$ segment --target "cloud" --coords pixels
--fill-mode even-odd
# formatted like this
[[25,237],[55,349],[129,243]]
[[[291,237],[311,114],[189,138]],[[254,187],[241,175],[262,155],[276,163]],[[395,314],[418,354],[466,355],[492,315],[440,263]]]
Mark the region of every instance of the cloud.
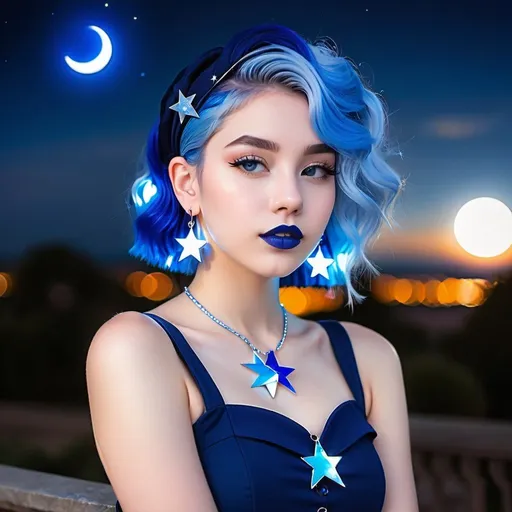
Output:
[[426,121],[423,126],[423,130],[426,135],[437,138],[453,140],[460,140],[474,138],[489,132],[496,126],[496,119],[487,116],[477,115],[445,115],[431,118]]

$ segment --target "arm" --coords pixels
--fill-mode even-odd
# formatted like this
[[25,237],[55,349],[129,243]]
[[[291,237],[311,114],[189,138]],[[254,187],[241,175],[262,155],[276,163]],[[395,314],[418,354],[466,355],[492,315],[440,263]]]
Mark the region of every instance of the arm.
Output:
[[362,379],[365,384],[365,394],[369,395],[368,421],[378,433],[374,443],[383,465],[386,477],[386,496],[383,512],[418,512],[417,498],[412,466],[408,414],[401,366],[399,358],[394,348],[384,337],[372,330],[360,325],[343,322],[352,339]]
[[216,508],[197,453],[188,407],[188,396],[178,356],[166,335],[148,318],[136,312],[120,313],[104,324],[95,335],[88,352],[86,366],[87,385],[94,436],[99,455],[111,484],[124,512],[168,512],[172,510],[200,510],[206,512],[216,512]]

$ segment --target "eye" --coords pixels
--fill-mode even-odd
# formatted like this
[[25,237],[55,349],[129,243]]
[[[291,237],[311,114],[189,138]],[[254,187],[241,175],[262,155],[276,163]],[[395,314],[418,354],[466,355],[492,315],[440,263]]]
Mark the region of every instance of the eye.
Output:
[[229,162],[229,166],[236,167],[242,172],[249,174],[254,174],[258,173],[262,171],[262,169],[258,169],[258,165],[264,167],[264,163],[259,157],[253,156],[244,156]]
[[309,166],[304,170],[302,174],[311,177],[318,179],[327,179],[329,176],[337,174],[335,166],[325,162],[323,163],[316,163]]
[[[261,158],[254,155],[246,155],[234,160],[235,161],[228,162],[230,166],[235,167],[245,174],[252,175],[259,174],[265,169],[265,163]],[[329,176],[337,174],[335,166],[327,162],[313,163],[303,170],[301,174],[316,179],[327,179]],[[263,169],[257,167],[259,166],[263,167]]]

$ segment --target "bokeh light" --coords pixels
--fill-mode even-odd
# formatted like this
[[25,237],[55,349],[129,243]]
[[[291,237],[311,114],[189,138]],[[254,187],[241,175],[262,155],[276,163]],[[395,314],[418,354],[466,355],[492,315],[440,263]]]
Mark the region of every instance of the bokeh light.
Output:
[[[371,284],[370,293],[364,293],[379,302],[391,306],[451,307],[455,306],[474,307],[483,304],[496,284],[483,279],[454,278],[450,277],[438,279],[426,277],[422,279],[401,277],[383,274],[375,278]],[[324,312],[332,312],[340,309],[347,303],[344,288],[314,288],[284,287],[279,290],[280,301],[292,315],[303,316]],[[171,297],[177,291],[172,278],[161,272],[134,271],[125,278],[125,288],[132,296],[161,302]],[[0,296],[12,287],[5,275],[0,273]]]
[[0,272],[0,298],[3,297],[7,298],[6,297],[10,296],[10,295],[12,291],[12,278],[9,273]]

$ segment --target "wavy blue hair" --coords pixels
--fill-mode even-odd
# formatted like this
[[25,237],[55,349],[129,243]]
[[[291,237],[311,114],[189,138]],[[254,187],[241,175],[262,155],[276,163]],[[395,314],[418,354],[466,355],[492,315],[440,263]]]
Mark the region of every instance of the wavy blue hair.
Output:
[[[306,262],[291,274],[280,279],[280,286],[346,287],[348,306],[365,298],[355,290],[353,283],[366,271],[376,275],[380,273],[365,254],[369,244],[377,238],[381,226],[385,221],[392,229],[391,218],[392,206],[404,182],[385,160],[389,152],[386,139],[387,114],[384,102],[365,85],[354,64],[346,58],[340,56],[325,43],[308,44],[312,51],[312,61],[308,60],[287,47],[275,45],[254,51],[234,75],[214,90],[199,111],[200,117],[190,119],[184,129],[180,143],[181,154],[190,164],[202,169],[205,147],[209,140],[221,127],[228,116],[244,106],[253,97],[271,87],[282,87],[304,94],[308,102],[311,124],[319,139],[337,151],[336,199],[334,208],[321,243],[323,254],[335,261],[328,269],[329,280],[320,275],[312,278],[310,265]],[[129,254],[162,269],[183,274],[194,274],[199,262],[190,257],[179,262],[177,256],[183,249],[174,239],[187,236],[189,216],[183,209],[174,195],[167,168],[158,158],[158,122],[151,131],[142,156],[142,175],[133,183],[132,196],[136,212],[134,222],[135,240]]]

